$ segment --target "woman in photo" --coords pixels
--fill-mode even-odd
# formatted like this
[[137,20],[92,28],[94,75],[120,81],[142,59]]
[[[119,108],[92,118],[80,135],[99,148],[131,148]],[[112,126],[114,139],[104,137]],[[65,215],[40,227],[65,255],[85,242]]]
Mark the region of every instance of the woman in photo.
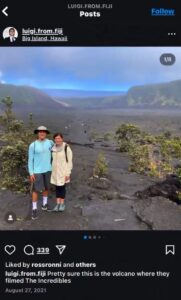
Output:
[[71,150],[69,145],[64,142],[63,135],[60,133],[56,133],[54,136],[54,140],[55,144],[52,148],[52,167],[51,182],[56,188],[56,205],[52,211],[55,212],[63,212],[65,209],[66,183],[70,182],[70,177],[73,165],[72,162],[72,150]]

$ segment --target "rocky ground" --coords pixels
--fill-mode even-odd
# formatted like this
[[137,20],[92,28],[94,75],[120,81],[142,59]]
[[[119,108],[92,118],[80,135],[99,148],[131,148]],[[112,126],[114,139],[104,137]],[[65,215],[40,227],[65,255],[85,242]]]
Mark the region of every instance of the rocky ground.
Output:
[[[82,160],[75,160],[71,183],[67,188],[66,211],[63,213],[54,213],[41,211],[41,194],[39,204],[39,219],[35,221],[30,220],[31,208],[31,202],[30,195],[21,195],[13,193],[9,191],[1,191],[0,195],[1,203],[0,219],[1,221],[1,229],[15,230],[124,230],[181,229],[181,209],[178,205],[163,197],[157,197],[145,199],[137,199],[134,195],[140,188],[144,189],[154,183],[152,179],[133,173],[127,171],[128,158],[125,154],[121,154],[108,148],[102,149],[109,163],[109,168],[110,176],[106,179],[99,180],[96,178],[92,178],[92,170],[97,154],[98,148],[86,148],[74,144],[73,149],[75,158],[82,153]],[[18,220],[12,224],[8,224],[5,219],[6,212],[15,212]],[[54,194],[52,194],[49,201],[50,206],[54,207]],[[89,157],[89,164],[85,163]]]
[[[72,142],[71,146],[74,154],[74,167],[72,175],[71,182],[67,187],[66,209],[64,213],[54,213],[41,211],[41,194],[39,204],[39,219],[34,221],[30,219],[31,211],[31,202],[30,195],[24,195],[13,193],[9,191],[0,190],[0,229],[3,230],[154,230],[177,230],[181,229],[181,207],[168,199],[160,196],[140,199],[135,196],[136,191],[144,190],[155,183],[153,179],[149,177],[128,172],[129,159],[126,154],[115,151],[115,144],[112,142],[104,142],[100,140],[95,143],[93,148],[90,144],[89,134],[90,128],[100,128],[100,132],[105,128],[110,130],[118,123],[119,116],[117,114],[112,123],[110,118],[103,124],[103,116],[98,117],[92,114],[79,116],[79,114],[70,122],[66,121],[67,140]],[[100,180],[92,177],[93,170],[95,162],[100,152],[103,152],[108,163],[109,169],[108,177]],[[12,224],[8,224],[5,217],[8,212],[16,213],[17,221]],[[55,198],[52,192],[49,201],[50,206],[53,207]],[[159,117],[159,125],[165,127],[166,118],[162,124]],[[130,121],[129,117],[123,116],[122,121]],[[157,128],[152,119],[153,126],[153,130]],[[136,115],[137,120],[143,118]],[[147,124],[151,124],[150,118]]]

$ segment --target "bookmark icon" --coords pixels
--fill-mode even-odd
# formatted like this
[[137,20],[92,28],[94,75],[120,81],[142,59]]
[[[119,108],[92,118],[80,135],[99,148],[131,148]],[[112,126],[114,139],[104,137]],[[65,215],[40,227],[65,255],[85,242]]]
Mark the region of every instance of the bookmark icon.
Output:
[[165,248],[165,254],[168,255],[168,254],[175,255],[175,245],[166,245]]

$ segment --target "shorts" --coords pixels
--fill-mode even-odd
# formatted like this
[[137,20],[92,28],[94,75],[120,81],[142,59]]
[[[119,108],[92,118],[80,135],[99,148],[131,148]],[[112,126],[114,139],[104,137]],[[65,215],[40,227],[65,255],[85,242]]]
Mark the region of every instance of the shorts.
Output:
[[37,192],[41,192],[46,190],[46,191],[50,189],[50,180],[51,172],[49,171],[45,173],[35,174],[34,173],[35,177],[35,180],[33,184],[33,191]]
[[56,186],[56,198],[60,198],[65,199],[66,193],[66,185],[65,184],[62,186]]

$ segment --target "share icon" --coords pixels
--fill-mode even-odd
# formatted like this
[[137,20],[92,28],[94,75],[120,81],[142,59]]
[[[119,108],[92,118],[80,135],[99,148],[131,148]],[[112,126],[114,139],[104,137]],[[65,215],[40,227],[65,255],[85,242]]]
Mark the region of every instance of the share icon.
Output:
[[60,255],[62,255],[62,254],[64,251],[66,247],[66,245],[56,245],[56,247],[58,250]]

